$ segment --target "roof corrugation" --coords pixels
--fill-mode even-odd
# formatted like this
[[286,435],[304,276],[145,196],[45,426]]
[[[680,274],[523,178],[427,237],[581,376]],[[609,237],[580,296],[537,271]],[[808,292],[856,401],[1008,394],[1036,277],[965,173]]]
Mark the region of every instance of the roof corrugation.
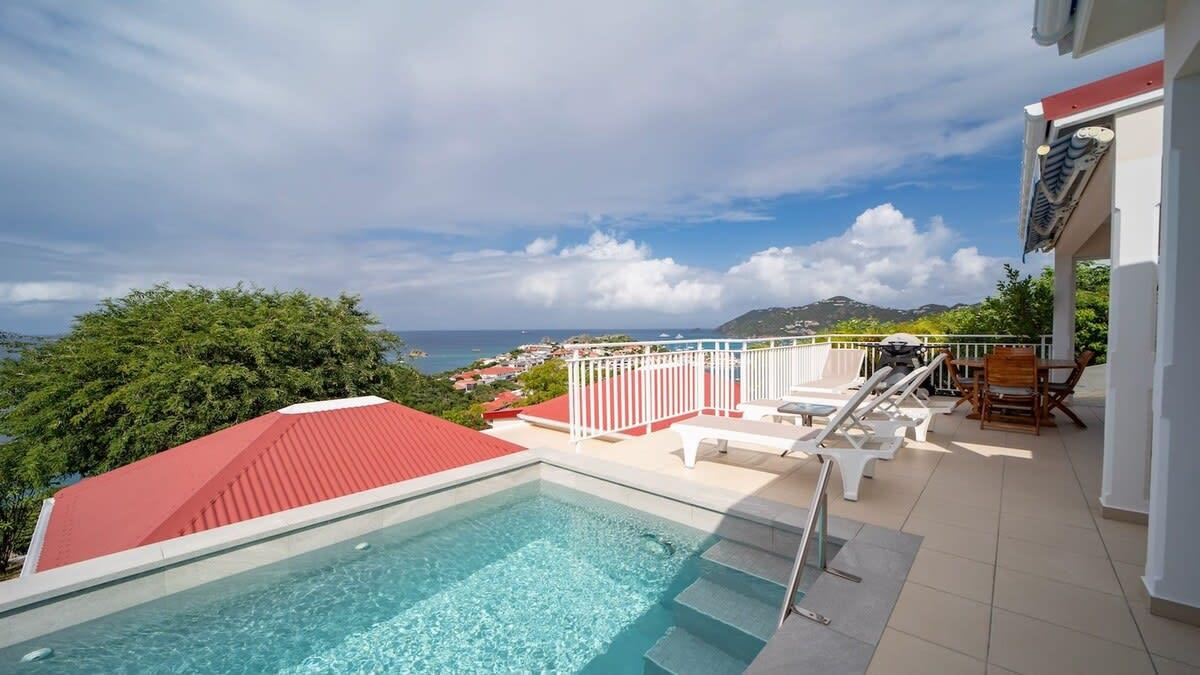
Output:
[[289,415],[271,413],[215,433],[116,470],[83,481],[56,494],[56,501],[38,565],[39,571],[350,494],[520,451],[520,447],[388,401],[374,405]]

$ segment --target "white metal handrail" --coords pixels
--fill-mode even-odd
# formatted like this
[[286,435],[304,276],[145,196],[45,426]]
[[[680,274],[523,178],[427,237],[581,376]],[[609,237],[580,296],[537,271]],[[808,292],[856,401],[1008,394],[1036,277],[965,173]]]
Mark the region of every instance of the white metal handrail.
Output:
[[831,621],[828,617],[799,605],[795,599],[807,560],[809,548],[813,540],[817,541],[818,553],[817,569],[855,583],[862,582],[861,577],[827,565],[827,531],[828,525],[827,486],[833,462],[817,455],[822,465],[810,504],[802,537],[794,562],[782,605],[777,627],[781,627],[790,614],[795,613],[827,626]]

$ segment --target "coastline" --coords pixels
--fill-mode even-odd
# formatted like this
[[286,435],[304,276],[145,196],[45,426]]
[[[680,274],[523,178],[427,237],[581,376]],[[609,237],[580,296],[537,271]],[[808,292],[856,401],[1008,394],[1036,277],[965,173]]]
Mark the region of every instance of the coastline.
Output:
[[[405,360],[422,373],[433,374],[465,367],[475,360],[492,357],[512,350],[523,344],[537,343],[546,338],[559,342],[576,335],[626,334],[639,341],[666,339],[660,336],[665,332],[671,340],[677,335],[683,335],[685,339],[713,339],[722,337],[712,329],[693,328],[649,328],[637,329],[613,328],[480,330],[392,330],[406,342],[401,352]],[[424,351],[428,356],[409,359],[408,353],[414,350]]]

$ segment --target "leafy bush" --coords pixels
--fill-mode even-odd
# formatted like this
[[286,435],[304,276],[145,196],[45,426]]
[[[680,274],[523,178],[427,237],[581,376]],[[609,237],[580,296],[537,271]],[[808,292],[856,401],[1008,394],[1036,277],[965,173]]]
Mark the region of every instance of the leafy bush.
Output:
[[[1022,277],[1017,269],[1006,264],[1004,277],[997,285],[995,293],[974,306],[962,307],[904,322],[883,322],[870,319],[854,319],[840,322],[831,327],[830,333],[856,335],[886,334],[896,332],[936,335],[963,334],[1012,334],[1034,340],[1053,331],[1053,269],[1046,266],[1037,278],[1030,275]],[[1076,267],[1076,350],[1093,349],[1098,353],[1094,363],[1104,363],[1106,356],[1108,321],[1108,289],[1110,270],[1108,265],[1085,262]]]

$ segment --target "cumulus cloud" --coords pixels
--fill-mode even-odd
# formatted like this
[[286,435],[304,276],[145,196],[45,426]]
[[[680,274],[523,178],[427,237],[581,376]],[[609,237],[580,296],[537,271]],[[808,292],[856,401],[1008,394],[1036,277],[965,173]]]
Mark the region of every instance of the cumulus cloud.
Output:
[[623,239],[611,232],[594,231],[586,242],[562,248],[556,259],[539,263],[539,271],[529,273],[520,280],[518,297],[532,304],[547,307],[565,304],[564,309],[586,307],[604,312],[636,311],[664,315],[686,314],[702,309],[715,309],[721,306],[723,289],[718,282],[704,280],[715,275],[709,271],[692,269],[677,263],[671,258],[652,258],[650,247],[631,238]]
[[758,252],[727,270],[726,279],[732,291],[753,304],[798,304],[835,295],[846,295],[862,301],[904,306],[929,302],[972,302],[985,295],[994,283],[1005,260],[980,254],[976,247],[953,248],[957,235],[937,216],[923,229],[889,202],[866,210],[840,235],[806,245],[772,247]]
[[557,237],[537,237],[525,247],[524,251],[526,255],[533,256],[538,256],[545,255],[554,251],[557,246]]

